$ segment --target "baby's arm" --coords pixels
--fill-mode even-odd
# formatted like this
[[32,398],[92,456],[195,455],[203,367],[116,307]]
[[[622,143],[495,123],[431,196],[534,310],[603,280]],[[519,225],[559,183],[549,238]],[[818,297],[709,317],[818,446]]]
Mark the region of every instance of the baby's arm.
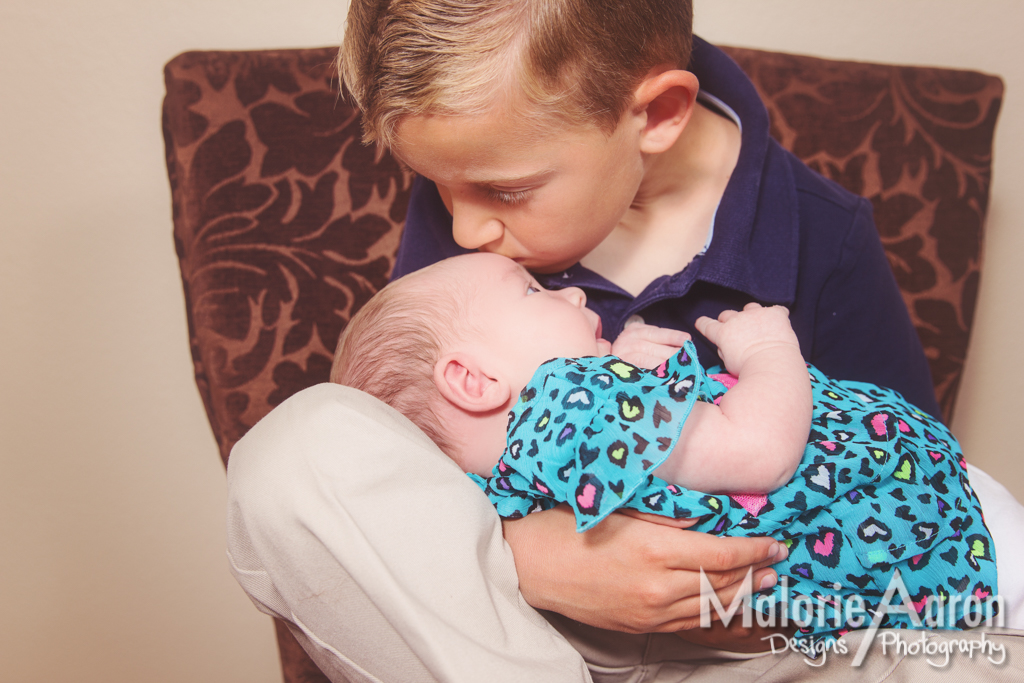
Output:
[[655,472],[661,479],[697,490],[712,492],[768,492],[785,484],[793,475],[805,449],[811,418],[811,390],[809,376],[785,308],[748,304],[742,312],[724,311],[716,321],[704,316],[696,321],[697,329],[716,345],[727,370],[738,378],[737,384],[724,395],[719,405],[697,402],[686,422],[673,453]]

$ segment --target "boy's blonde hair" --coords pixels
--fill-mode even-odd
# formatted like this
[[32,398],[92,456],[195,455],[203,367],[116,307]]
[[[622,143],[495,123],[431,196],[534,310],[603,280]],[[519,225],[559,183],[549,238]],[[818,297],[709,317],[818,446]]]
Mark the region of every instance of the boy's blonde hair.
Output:
[[422,270],[414,272],[388,284],[370,299],[348,323],[339,341],[329,381],[364,391],[394,408],[418,426],[446,455],[453,456],[453,437],[436,412],[443,399],[433,380],[434,367],[443,352],[464,332],[469,296],[456,287],[451,277],[436,277],[455,273],[451,262],[440,262]]
[[396,127],[408,115],[477,115],[499,104],[513,114],[546,124],[552,119],[571,124],[592,123],[610,134],[631,102],[634,89],[653,67],[664,64],[686,69],[692,46],[692,0],[352,0],[338,64],[340,76],[363,113],[364,141],[394,148]]

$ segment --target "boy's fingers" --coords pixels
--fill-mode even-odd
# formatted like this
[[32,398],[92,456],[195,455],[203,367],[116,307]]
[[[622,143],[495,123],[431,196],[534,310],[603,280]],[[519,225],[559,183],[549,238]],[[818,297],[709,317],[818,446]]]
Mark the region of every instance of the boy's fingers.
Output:
[[681,529],[686,529],[700,521],[696,518],[676,519],[664,516],[641,512],[634,509],[619,509],[618,513],[627,515],[635,518],[641,520]]
[[786,546],[769,537],[746,538],[742,537],[721,537],[697,532],[681,531],[680,534],[685,534],[683,552],[670,563],[671,568],[697,571],[702,568],[707,572],[726,572],[739,569],[744,573],[749,566],[763,567],[781,560],[789,555]]
[[[763,589],[759,586],[770,584],[774,585],[776,575],[772,569],[763,569],[752,572],[750,582],[746,581],[746,572],[738,580],[731,583],[715,587],[715,592],[720,603],[727,609],[738,596],[744,596]],[[663,632],[679,630],[686,630],[699,627],[700,619],[701,600],[698,587],[698,593],[689,595],[672,605],[671,611],[679,617],[662,625],[658,630]],[[711,612],[712,620],[717,620],[716,610],[712,607]]]
[[709,585],[717,592],[738,586],[746,586],[746,580],[749,574],[752,579],[751,590],[756,591],[772,587],[777,581],[777,574],[772,568],[760,567],[754,566],[722,572],[711,572],[705,571],[705,577]]

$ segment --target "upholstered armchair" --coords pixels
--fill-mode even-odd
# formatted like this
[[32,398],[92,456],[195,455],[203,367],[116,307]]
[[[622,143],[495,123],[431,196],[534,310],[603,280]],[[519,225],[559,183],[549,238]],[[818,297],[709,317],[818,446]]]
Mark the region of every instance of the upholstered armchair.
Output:
[[[266,413],[296,391],[327,380],[334,348],[346,321],[388,280],[404,221],[412,175],[388,155],[379,158],[360,142],[360,115],[339,91],[333,67],[336,48],[293,50],[184,53],[166,64],[163,127],[173,204],[174,240],[180,263],[195,378],[224,462],[236,441]],[[978,293],[982,236],[989,191],[992,137],[1004,87],[998,78],[973,72],[846,62],[727,47],[727,51],[751,77],[770,111],[773,136],[811,167],[871,201],[882,241],[929,359],[936,391],[947,422],[954,409]],[[276,626],[285,680],[290,683],[326,680],[283,625]]]

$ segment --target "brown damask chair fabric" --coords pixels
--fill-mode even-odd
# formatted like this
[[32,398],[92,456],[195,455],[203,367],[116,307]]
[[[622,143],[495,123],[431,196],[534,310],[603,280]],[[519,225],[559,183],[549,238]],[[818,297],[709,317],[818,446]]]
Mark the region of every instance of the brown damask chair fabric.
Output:
[[[336,339],[353,313],[388,280],[404,219],[412,176],[387,155],[375,161],[374,151],[359,144],[359,114],[339,95],[332,65],[336,48],[294,50],[183,53],[166,65],[163,127],[172,197],[175,245],[180,262],[196,381],[224,462],[235,442],[268,411],[295,392],[327,379]],[[981,242],[990,181],[991,143],[1003,89],[999,78],[972,72],[845,62],[735,48],[725,48],[754,81],[771,114],[773,136],[812,167],[873,202],[879,232],[927,354],[939,400],[948,421],[954,407],[972,323],[980,273]],[[326,681],[281,623],[276,624],[286,682]]]
[[876,223],[892,267],[928,358],[937,395],[947,423],[951,418],[962,373],[977,296],[981,264],[981,244],[991,176],[992,140],[1003,91],[1002,80],[976,72],[844,62],[728,47],[727,51],[751,77],[771,113],[772,136],[811,167],[872,202]]

